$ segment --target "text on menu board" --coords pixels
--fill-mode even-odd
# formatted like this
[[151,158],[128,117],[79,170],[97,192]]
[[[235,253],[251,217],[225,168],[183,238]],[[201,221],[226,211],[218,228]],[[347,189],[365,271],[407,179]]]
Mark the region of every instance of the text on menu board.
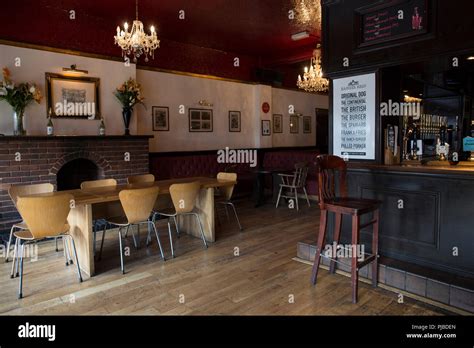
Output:
[[375,74],[366,74],[344,78],[335,79],[333,85],[333,108],[334,112],[333,129],[333,153],[336,155],[354,159],[375,159]]
[[427,14],[425,0],[411,0],[364,13],[362,16],[362,44],[366,45],[379,43],[425,33],[427,32]]

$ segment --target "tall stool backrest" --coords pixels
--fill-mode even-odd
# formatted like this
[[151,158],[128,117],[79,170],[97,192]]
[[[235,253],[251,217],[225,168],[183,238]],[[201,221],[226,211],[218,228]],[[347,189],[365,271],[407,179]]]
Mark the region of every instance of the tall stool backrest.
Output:
[[177,213],[187,213],[191,212],[194,208],[196,203],[196,199],[199,193],[200,187],[200,182],[192,182],[190,183],[174,184],[170,186],[169,190],[173,204]]
[[85,181],[81,183],[81,189],[88,189],[102,187],[117,186],[117,181],[114,179],[100,179],[102,180]]
[[[230,201],[231,198],[233,193],[234,187],[236,185],[231,185],[227,186],[224,186],[219,188],[219,190],[222,194],[224,198],[226,201]],[[237,173],[221,172],[217,174],[217,178],[218,180],[237,181]]]
[[119,198],[126,216],[129,224],[133,224],[147,221],[151,214],[159,193],[159,187],[155,186],[151,187],[134,189],[128,189],[120,191]]
[[[319,155],[316,160],[318,171],[319,201],[320,208],[324,209],[325,201],[338,197],[347,197],[347,187],[346,178],[347,166],[345,161],[340,157],[332,155]],[[336,192],[336,182],[338,179],[339,193]]]
[[17,206],[20,213],[29,230],[35,239],[42,239],[48,237],[53,237],[65,232],[67,232],[68,227],[67,222],[67,218],[71,208],[70,203],[73,198],[72,194],[62,193],[58,193],[50,196],[38,197],[18,197]]
[[140,175],[132,176],[128,177],[127,180],[128,184],[147,183],[151,183],[155,182],[155,176],[152,174],[143,174],[145,175]]
[[8,192],[10,197],[15,205],[16,207],[17,200],[19,196],[23,196],[28,195],[45,193],[54,192],[54,186],[49,183],[40,183],[42,184],[20,185],[13,185],[9,188]]

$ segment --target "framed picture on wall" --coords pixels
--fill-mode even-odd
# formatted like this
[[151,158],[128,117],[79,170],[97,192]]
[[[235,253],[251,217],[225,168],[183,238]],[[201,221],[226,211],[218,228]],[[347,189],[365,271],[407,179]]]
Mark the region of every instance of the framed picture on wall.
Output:
[[213,109],[189,109],[189,132],[213,132]]
[[271,135],[271,124],[270,120],[262,120],[262,136],[267,136]]
[[303,116],[303,133],[312,133],[311,120],[311,116]]
[[299,133],[299,117],[297,116],[290,116],[290,133],[295,133],[293,134]]
[[282,118],[284,117],[280,114],[274,114],[273,117],[273,132],[276,133],[283,133],[283,123]]
[[241,132],[241,112],[239,111],[229,111],[229,132]]
[[86,77],[69,76],[53,73],[46,73],[46,96],[47,116],[51,109],[51,117],[56,118],[95,119],[100,119],[100,100],[99,96],[100,78]]
[[169,131],[169,108],[167,107],[157,106],[153,106],[152,109],[152,113],[153,131]]

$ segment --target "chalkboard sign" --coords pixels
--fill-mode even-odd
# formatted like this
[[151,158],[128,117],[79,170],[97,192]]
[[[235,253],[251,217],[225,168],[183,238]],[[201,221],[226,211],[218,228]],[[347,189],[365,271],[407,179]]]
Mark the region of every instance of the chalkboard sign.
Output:
[[391,5],[385,5],[374,8],[365,9],[359,12],[361,29],[360,46],[366,46],[408,37],[423,34],[428,32],[428,24],[427,5],[426,0],[410,0],[404,1],[391,2]]

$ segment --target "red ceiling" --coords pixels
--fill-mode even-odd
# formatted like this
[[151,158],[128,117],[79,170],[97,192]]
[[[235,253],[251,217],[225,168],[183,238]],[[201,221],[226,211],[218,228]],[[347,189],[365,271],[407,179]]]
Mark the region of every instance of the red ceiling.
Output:
[[[147,64],[160,68],[221,76],[246,80],[255,80],[254,68],[277,68],[282,67],[281,71],[288,71],[285,66],[309,57],[316,41],[319,40],[319,33],[313,33],[315,37],[295,42],[290,39],[291,34],[299,31],[288,18],[288,10],[292,8],[289,0],[139,0],[139,18],[148,29],[151,24],[156,27],[162,45],[156,52],[155,59]],[[122,25],[126,20],[130,25],[135,16],[135,0],[16,0],[3,2],[0,14],[0,38],[4,39],[79,51],[119,57],[122,52],[114,43],[113,37],[117,25]],[[240,68],[233,67],[234,57],[240,57]],[[179,19],[179,10],[184,10],[185,20]],[[75,20],[70,19],[70,10],[75,10]],[[142,58],[139,64],[145,64]]]

